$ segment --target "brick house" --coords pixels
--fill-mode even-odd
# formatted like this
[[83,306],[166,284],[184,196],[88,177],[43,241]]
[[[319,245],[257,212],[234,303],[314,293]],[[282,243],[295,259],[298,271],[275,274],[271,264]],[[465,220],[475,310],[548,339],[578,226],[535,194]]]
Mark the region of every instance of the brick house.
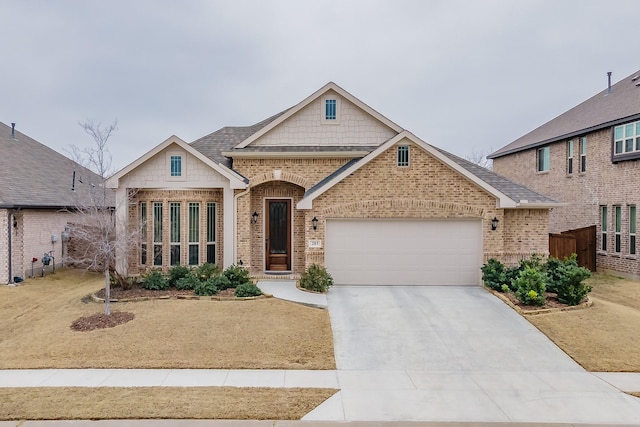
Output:
[[[90,184],[98,185],[103,181],[99,176],[66,157],[15,129],[15,125],[8,126],[0,122],[0,284],[14,283],[14,277],[31,277],[32,267],[35,275],[40,274],[43,267],[41,260],[45,252],[53,256],[55,265],[60,266],[66,256],[67,223],[75,217],[69,212],[79,205],[88,204],[90,200]],[[39,261],[31,263],[35,257]]]
[[640,72],[636,72],[585,101],[490,155],[494,171],[564,203],[550,211],[550,232],[558,232],[596,225],[597,235],[596,261],[598,270],[614,272],[630,277],[638,277],[640,273],[640,260],[636,246],[637,206],[640,202],[640,191],[636,183],[640,178]]
[[480,265],[491,256],[513,263],[533,253],[548,253],[548,210],[557,205],[555,201],[422,141],[331,82],[296,105],[251,127],[225,127],[188,144],[174,135],[110,178],[107,185],[116,189],[117,221],[124,227],[141,227],[141,240],[136,253],[118,255],[118,267],[122,273],[135,274],[154,267],[213,262],[225,267],[235,262],[247,266],[254,277],[296,277],[312,263],[326,266],[338,284],[480,284]]

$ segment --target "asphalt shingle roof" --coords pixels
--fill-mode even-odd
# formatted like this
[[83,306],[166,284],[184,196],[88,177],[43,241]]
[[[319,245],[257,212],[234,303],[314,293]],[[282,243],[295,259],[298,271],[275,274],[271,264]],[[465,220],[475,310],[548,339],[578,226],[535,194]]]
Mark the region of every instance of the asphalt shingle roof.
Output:
[[[0,207],[7,208],[60,208],[91,205],[91,188],[98,188],[103,181],[101,177],[61,154],[20,132],[16,129],[13,139],[11,127],[0,122]],[[72,189],[73,171],[76,171],[75,193]]]
[[605,89],[594,96],[491,154],[488,158],[496,158],[530,148],[569,138],[624,122],[640,118],[640,70],[611,86],[611,92]]

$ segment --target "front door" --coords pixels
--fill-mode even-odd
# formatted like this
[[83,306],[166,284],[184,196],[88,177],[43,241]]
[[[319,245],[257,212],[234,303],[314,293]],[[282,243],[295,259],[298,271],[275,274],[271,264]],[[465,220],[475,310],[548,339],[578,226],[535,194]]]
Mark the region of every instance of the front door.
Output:
[[266,199],[265,250],[265,269],[269,271],[291,271],[291,199]]

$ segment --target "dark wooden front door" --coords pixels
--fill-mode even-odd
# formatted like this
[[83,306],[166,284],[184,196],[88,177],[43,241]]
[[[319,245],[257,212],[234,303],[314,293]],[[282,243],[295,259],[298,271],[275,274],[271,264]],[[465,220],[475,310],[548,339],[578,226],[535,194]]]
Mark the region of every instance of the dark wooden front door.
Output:
[[291,270],[291,199],[266,199],[266,206],[265,255],[266,270],[275,271],[287,271]]

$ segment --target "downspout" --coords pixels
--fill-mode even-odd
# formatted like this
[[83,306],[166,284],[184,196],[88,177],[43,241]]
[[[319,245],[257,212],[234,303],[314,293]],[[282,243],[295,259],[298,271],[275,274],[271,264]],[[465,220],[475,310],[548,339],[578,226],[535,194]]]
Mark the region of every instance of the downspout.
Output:
[[237,206],[239,197],[246,195],[250,192],[250,187],[246,187],[248,188],[244,191],[235,195],[234,198],[234,205],[233,210],[234,220],[233,225],[234,223],[233,232],[233,243],[234,251],[233,250],[234,265],[238,261],[237,256],[237,250],[238,252],[237,244],[237,233],[238,223],[237,225],[238,217]]
[[8,211],[8,230],[7,228],[8,234],[8,284],[13,284],[12,265],[12,215],[11,211]]

